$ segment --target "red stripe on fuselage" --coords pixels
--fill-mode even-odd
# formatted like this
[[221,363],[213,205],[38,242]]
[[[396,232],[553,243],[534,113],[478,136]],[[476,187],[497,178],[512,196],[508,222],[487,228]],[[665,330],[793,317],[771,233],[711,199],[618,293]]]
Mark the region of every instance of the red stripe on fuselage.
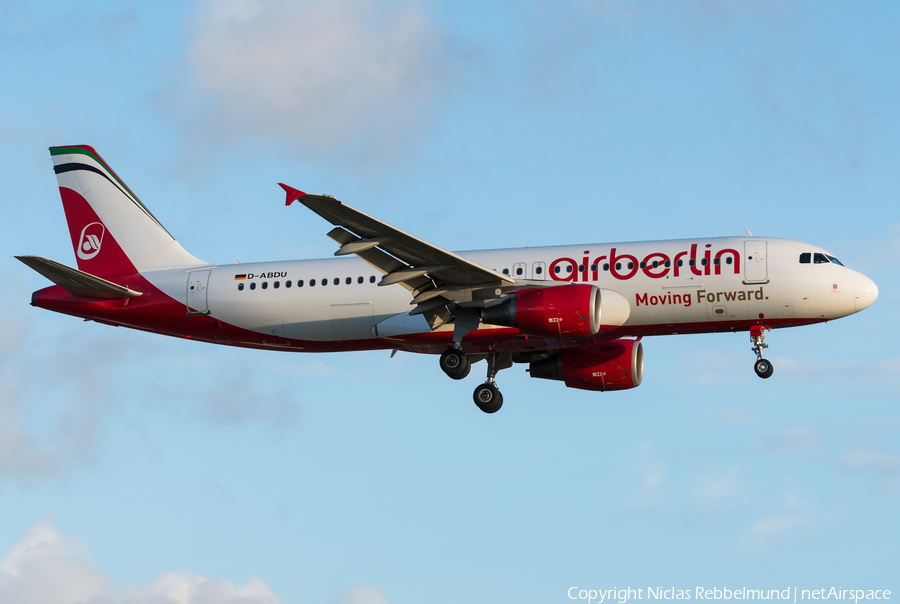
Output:
[[[250,348],[299,352],[329,352],[397,349],[421,353],[439,353],[453,344],[453,330],[448,330],[379,339],[336,341],[308,341],[274,336],[245,329],[222,321],[211,315],[188,315],[185,304],[168,296],[139,274],[109,280],[143,293],[139,297],[120,300],[99,300],[73,296],[57,285],[34,292],[32,302],[34,306],[111,325],[120,326],[171,336],[206,342]],[[527,337],[514,328],[488,328],[469,333],[462,342],[467,353],[476,354],[503,351],[524,352],[574,347],[624,337],[749,331],[752,326],[765,325],[774,328],[792,327],[824,322],[828,320],[818,317],[644,325],[636,326],[602,327],[597,336],[559,340]]]

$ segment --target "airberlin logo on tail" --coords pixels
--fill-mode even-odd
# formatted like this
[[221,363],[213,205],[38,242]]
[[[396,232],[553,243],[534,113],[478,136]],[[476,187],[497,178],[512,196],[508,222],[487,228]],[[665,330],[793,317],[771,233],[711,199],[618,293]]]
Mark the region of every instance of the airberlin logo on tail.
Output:
[[99,222],[94,222],[85,226],[81,233],[77,251],[77,256],[83,260],[88,260],[93,258],[99,253],[105,231],[103,224]]

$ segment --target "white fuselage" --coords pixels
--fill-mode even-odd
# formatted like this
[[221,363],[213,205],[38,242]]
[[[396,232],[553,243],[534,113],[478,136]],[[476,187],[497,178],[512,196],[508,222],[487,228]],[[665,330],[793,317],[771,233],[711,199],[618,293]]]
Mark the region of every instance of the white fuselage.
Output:
[[[774,326],[789,326],[839,318],[864,309],[877,297],[877,288],[866,276],[833,262],[801,262],[801,254],[825,256],[825,250],[802,242],[774,238],[745,237],[526,248],[461,252],[462,257],[517,279],[566,283],[587,283],[619,293],[628,302],[630,314],[617,333],[635,335],[747,329],[750,322],[766,321]],[[144,276],[162,291],[191,309],[238,327],[281,339],[321,342],[361,341],[431,331],[421,315],[411,317],[411,293],[399,285],[377,286],[382,274],[357,257],[197,267],[191,270],[144,272]]]

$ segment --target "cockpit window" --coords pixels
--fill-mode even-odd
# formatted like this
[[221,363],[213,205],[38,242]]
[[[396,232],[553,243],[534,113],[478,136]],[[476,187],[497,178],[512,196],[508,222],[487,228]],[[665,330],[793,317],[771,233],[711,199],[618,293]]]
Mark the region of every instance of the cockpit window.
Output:
[[805,263],[807,264],[811,262],[811,253],[801,253],[799,258],[799,262],[801,263]]
[[826,258],[828,258],[831,262],[840,266],[844,266],[838,259],[833,256],[827,255],[826,254]]
[[825,264],[830,263],[830,261],[825,254],[819,253],[815,253],[813,259],[815,264]]

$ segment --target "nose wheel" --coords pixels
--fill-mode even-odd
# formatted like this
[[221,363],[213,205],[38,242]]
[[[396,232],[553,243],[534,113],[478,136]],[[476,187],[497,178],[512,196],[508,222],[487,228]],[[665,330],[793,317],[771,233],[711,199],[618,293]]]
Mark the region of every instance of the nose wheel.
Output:
[[750,349],[757,355],[757,360],[754,365],[754,370],[759,377],[765,379],[770,377],[773,373],[773,367],[770,361],[763,358],[763,350],[769,346],[763,342],[766,336],[771,329],[764,326],[752,326],[750,332],[751,342],[754,346]]

